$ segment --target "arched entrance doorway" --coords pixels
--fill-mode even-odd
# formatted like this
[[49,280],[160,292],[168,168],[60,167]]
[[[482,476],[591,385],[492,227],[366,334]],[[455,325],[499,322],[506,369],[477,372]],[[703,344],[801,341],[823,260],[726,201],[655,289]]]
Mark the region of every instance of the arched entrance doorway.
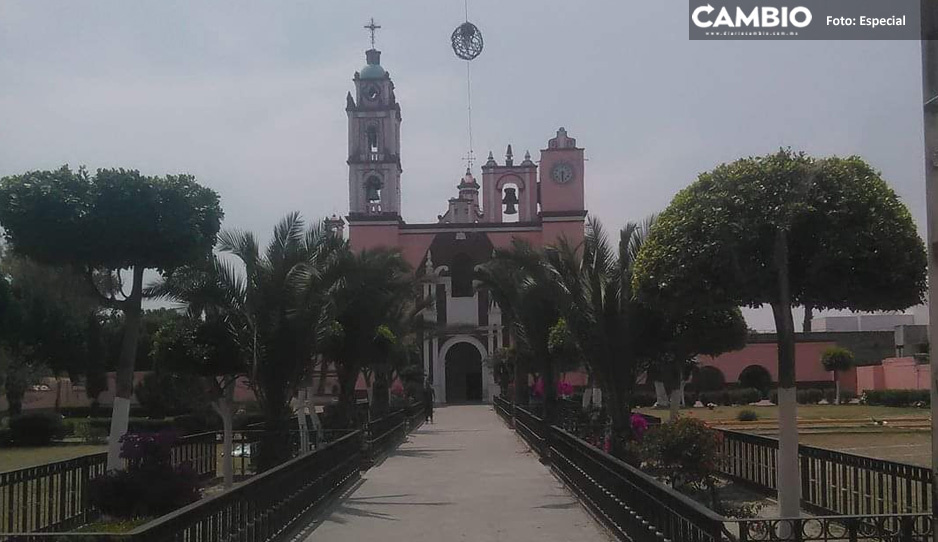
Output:
[[451,346],[445,354],[445,388],[446,403],[470,402],[483,400],[482,360],[481,355],[475,345],[467,342],[459,342]]

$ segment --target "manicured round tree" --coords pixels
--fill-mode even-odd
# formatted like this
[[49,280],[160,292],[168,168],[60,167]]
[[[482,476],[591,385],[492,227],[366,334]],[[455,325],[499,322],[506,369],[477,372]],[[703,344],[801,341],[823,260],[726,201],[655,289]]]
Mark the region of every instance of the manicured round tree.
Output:
[[844,347],[834,346],[827,349],[822,353],[821,360],[825,370],[833,373],[835,385],[835,396],[834,403],[839,405],[840,399],[840,384],[837,373],[846,371],[853,367],[855,363],[854,353]]
[[779,490],[780,513],[784,518],[798,516],[800,487],[797,451],[795,342],[792,306],[809,305],[816,309],[899,310],[921,302],[925,288],[926,252],[908,210],[875,170],[859,157],[815,159],[785,149],[767,156],[741,159],[700,175],[697,181],[677,194],[658,220],[635,265],[634,285],[641,298],[654,303],[698,307],[771,305],[777,330],[780,416],[779,479],[788,481]]
[[[170,175],[163,177],[147,177],[134,170],[100,168],[93,176],[82,168],[75,172],[65,166],[57,170],[29,172],[0,179],[0,221],[6,238],[15,252],[51,265],[69,265],[84,270],[103,306],[124,312],[125,326],[117,370],[116,387],[108,453],[108,470],[121,468],[119,439],[127,430],[135,360],[142,315],[142,301],[146,293],[142,282],[146,269],[168,272],[187,263],[204,259],[211,253],[223,214],[215,192],[198,184],[191,175]],[[129,291],[125,289],[122,271],[130,277]]]

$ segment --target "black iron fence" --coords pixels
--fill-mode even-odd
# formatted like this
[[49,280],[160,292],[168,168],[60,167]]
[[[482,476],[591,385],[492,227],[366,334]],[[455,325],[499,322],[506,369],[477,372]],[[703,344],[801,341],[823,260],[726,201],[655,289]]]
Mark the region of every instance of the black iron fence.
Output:
[[[278,540],[293,532],[307,514],[358,474],[367,463],[365,455],[385,453],[424,421],[421,405],[412,405],[366,425],[363,430],[324,431],[326,444],[315,451],[303,452],[299,450],[299,433],[293,430],[294,450],[299,456],[275,468],[254,476],[224,492],[197,502],[124,533],[61,532],[87,523],[94,518],[94,511],[87,503],[87,485],[91,479],[105,472],[106,454],[95,454],[63,462],[1,474],[0,479],[18,483],[48,471],[63,472],[66,479],[66,494],[84,497],[54,503],[69,512],[51,516],[56,522],[27,522],[17,519],[6,532],[0,534],[0,542],[49,542],[58,541],[144,542],[157,541],[218,542],[236,540],[243,542],[264,542]],[[209,460],[220,456],[221,434],[204,433],[180,440],[173,452],[173,461],[191,462],[200,474],[222,468]],[[24,502],[32,504],[24,495],[58,495],[58,482],[56,478],[52,483],[36,483],[27,490],[16,484],[0,487],[0,496],[10,495],[11,499],[2,501],[4,517],[23,517],[18,507]],[[235,473],[253,472],[251,459],[262,444],[263,430],[250,429],[234,432],[233,449],[242,462],[235,461]],[[45,507],[30,514],[45,518]],[[315,442],[315,434],[311,433],[309,442]]]
[[[91,481],[106,472],[106,453],[102,452],[7,472],[0,472],[0,533],[11,532],[65,531],[93,521],[97,514],[91,505],[88,493]],[[223,432],[211,431],[182,437],[172,446],[171,457],[173,465],[188,464],[204,482],[222,476],[223,446]],[[240,479],[256,473],[255,461],[263,443],[264,431],[259,428],[233,431],[232,448],[233,474]],[[329,442],[348,434],[351,430],[325,430],[323,434],[323,442]],[[290,432],[294,455],[301,454],[299,430]],[[316,443],[316,431],[309,431],[309,442]]]
[[[824,515],[873,515],[930,512],[932,504],[931,471],[924,467],[873,458],[837,451],[801,445],[799,451],[802,505],[807,509]],[[723,475],[769,493],[774,493],[778,490],[777,469],[778,439],[732,431],[722,430],[723,440],[722,451],[723,461],[721,467]]]
[[[496,398],[494,408],[542,458],[549,461],[554,471],[619,539],[640,541],[741,542],[759,541],[840,542],[876,541],[881,542],[931,542],[934,526],[929,510],[931,498],[926,469],[889,462],[801,446],[803,491],[818,512],[837,506],[853,511],[816,517],[739,519],[723,517],[632,466],[621,461],[556,425],[548,426],[531,408],[514,406],[507,400]],[[777,441],[731,431],[732,435],[724,437],[725,474],[767,491],[777,488],[776,465]],[[884,493],[872,493],[879,487],[886,488]],[[854,485],[854,480],[872,480]],[[827,484],[825,492],[820,489],[822,483]]]
[[740,542],[844,542],[931,542],[933,535],[933,521],[930,514],[884,514],[882,515],[848,515],[807,517],[788,519],[778,518],[735,520],[728,524],[727,536],[732,540]]
[[235,540],[247,542],[262,542],[278,540],[288,535],[307,514],[348,481],[358,476],[361,463],[361,431],[354,431],[315,451],[308,452],[254,477],[226,492],[199,501],[141,526],[129,532],[120,534],[84,532],[52,533],[13,533],[0,535],[1,542],[41,542],[64,541],[135,542],[166,541],[207,542]]
[[[91,480],[105,474],[107,454],[103,452],[12,471],[0,472],[0,532],[60,531],[84,524],[91,520],[95,514],[89,502],[89,489]],[[173,465],[189,464],[202,479],[215,476],[216,449],[214,433],[201,433],[180,438],[174,445],[171,452]]]
[[[540,457],[549,459],[552,468],[612,532],[621,540],[650,541],[677,540],[692,542],[722,541],[723,518],[700,504],[658,482],[649,476],[580,439],[557,426],[547,427],[545,422],[528,408],[515,406],[513,410],[515,430]],[[503,400],[495,406],[505,412],[511,412],[511,405]]]

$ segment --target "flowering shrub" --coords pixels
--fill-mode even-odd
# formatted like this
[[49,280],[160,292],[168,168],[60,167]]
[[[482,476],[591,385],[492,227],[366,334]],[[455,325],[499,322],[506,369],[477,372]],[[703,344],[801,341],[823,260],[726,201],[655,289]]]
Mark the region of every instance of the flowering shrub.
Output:
[[[574,389],[572,384],[564,381],[558,381],[556,385],[557,395],[561,397],[568,397],[573,395]],[[538,378],[535,383],[533,389],[533,394],[535,397],[542,398],[544,397],[545,386],[543,378]]]
[[637,413],[633,413],[630,418],[630,424],[633,437],[638,441],[642,440],[649,426],[645,417]]
[[646,467],[655,474],[665,479],[675,488],[686,486],[701,488],[712,485],[720,457],[723,436],[698,419],[687,417],[658,426],[647,434],[642,446],[642,452]]
[[114,471],[91,481],[90,496],[92,504],[106,515],[119,518],[133,518],[159,516],[191,503],[199,498],[198,476],[188,465],[173,467],[170,453],[177,436],[172,432],[155,433],[127,433],[121,439],[121,457],[127,460],[128,467],[127,471]]

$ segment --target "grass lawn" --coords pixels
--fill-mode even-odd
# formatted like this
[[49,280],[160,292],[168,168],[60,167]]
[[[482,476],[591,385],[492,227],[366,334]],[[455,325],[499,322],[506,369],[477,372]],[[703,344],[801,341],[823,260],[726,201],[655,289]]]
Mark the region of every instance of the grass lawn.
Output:
[[[806,445],[842,451],[858,455],[926,466],[930,465],[931,435],[929,428],[930,413],[928,409],[856,405],[798,405],[799,425],[802,431],[799,435],[799,442]],[[689,408],[681,410],[681,416],[698,418],[714,426],[775,437],[778,410],[776,406],[759,407],[751,406],[720,406],[711,410],[704,408]],[[741,410],[754,410],[760,419],[755,422],[737,422],[736,417]],[[641,411],[667,420],[669,414],[667,409],[641,409]],[[872,424],[871,417],[877,420],[891,420],[886,426]]]
[[100,533],[122,533],[127,532],[155,518],[138,518],[136,519],[105,521],[98,521],[84,526],[78,529],[79,532]]
[[[877,419],[906,418],[913,418],[923,420],[930,420],[929,409],[857,405],[798,405],[797,411],[799,420],[808,421],[843,420],[868,421],[872,417]],[[686,408],[681,410],[681,415],[700,419],[712,423],[718,424],[722,422],[735,422],[740,410],[754,410],[758,415],[760,420],[778,420],[778,406],[772,406],[759,407],[753,406],[719,406],[711,410],[704,408]],[[644,408],[639,410],[644,413],[667,419],[669,415],[667,409]]]
[[820,434],[804,434],[799,436],[799,443],[807,445],[838,450],[858,455],[874,457],[888,460],[925,466],[930,466],[931,460],[931,434],[927,432],[894,432],[884,431],[880,433],[842,433]]
[[56,444],[42,447],[12,447],[0,448],[0,472],[19,469],[63,460],[94,453],[106,451],[106,446],[102,445],[67,444]]

